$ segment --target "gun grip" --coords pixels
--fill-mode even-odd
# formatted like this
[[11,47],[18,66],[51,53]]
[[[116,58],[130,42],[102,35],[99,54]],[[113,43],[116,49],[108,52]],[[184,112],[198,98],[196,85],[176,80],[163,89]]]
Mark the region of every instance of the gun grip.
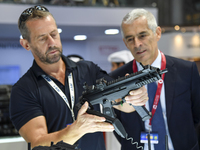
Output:
[[115,132],[120,136],[123,138],[126,138],[127,133],[126,132],[121,122],[116,118],[113,122],[114,123],[112,123],[115,129]]
[[114,127],[116,133],[123,138],[125,138],[127,133],[126,132],[122,124],[117,118],[113,118],[107,115],[101,113],[97,111],[88,109],[86,112],[90,114],[96,115],[101,117],[105,117],[106,121],[106,122],[111,123]]

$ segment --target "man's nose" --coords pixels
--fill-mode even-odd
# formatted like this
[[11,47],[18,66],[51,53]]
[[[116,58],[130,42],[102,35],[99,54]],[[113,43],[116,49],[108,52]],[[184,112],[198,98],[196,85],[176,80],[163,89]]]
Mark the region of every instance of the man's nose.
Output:
[[137,38],[135,38],[134,44],[135,42],[135,47],[138,48],[142,45],[142,42]]
[[53,37],[49,35],[48,36],[48,43],[49,47],[54,47],[55,45],[55,41]]

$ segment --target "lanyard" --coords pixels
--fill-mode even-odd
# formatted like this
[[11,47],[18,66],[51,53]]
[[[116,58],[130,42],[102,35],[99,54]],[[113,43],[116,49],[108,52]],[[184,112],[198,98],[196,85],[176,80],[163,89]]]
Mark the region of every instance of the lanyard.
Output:
[[74,103],[74,99],[75,101],[74,96],[74,90],[73,77],[71,72],[68,76],[69,88],[70,90],[71,104],[72,107],[70,107],[69,102],[66,96],[59,87],[55,84],[53,80],[51,80],[48,76],[44,75],[41,76],[54,88],[54,89],[62,98],[67,105],[71,112],[71,114],[74,122],[75,120],[75,116],[73,111]]
[[[150,119],[149,125],[151,125],[151,122],[157,108],[158,103],[160,99],[160,96],[163,83],[165,74],[162,74],[162,80],[159,80],[158,83],[157,89],[154,100],[152,108],[152,112],[150,113],[152,113],[152,117]],[[161,70],[165,69],[166,67],[166,59],[163,53],[160,51],[161,55]],[[137,68],[136,62],[134,58],[133,65],[133,71],[134,73],[138,71]]]

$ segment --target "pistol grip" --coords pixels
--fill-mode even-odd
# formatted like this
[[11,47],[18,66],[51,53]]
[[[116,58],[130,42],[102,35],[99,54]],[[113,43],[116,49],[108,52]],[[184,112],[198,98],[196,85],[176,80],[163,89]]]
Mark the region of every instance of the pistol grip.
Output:
[[125,138],[127,133],[126,132],[122,124],[117,118],[113,118],[107,115],[101,113],[97,111],[88,109],[86,112],[90,114],[96,115],[101,117],[105,117],[106,121],[106,122],[110,123],[114,126],[115,130],[116,133],[123,138]]

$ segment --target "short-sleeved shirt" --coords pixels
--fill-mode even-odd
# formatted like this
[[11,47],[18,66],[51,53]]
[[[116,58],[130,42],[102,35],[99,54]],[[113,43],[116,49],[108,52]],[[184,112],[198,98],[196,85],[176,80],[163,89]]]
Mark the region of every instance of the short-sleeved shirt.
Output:
[[[10,106],[10,117],[13,124],[17,130],[18,130],[29,121],[34,118],[38,116],[45,116],[48,130],[48,134],[62,129],[73,122],[71,112],[66,104],[59,94],[54,90],[42,76],[43,75],[48,75],[39,67],[34,60],[32,67],[21,77],[17,83],[13,85],[11,93]],[[85,82],[89,85],[95,85],[97,79],[103,78],[109,81],[113,79],[107,75],[108,74],[95,64],[89,61],[80,61],[76,63],[70,60],[63,55],[62,58],[66,65],[65,82],[65,86],[56,79],[50,76],[49,76],[56,84],[65,94],[69,101],[71,101],[69,91],[68,76],[72,71],[75,94],[75,104],[77,103],[79,98],[84,90],[83,86]],[[90,133],[85,135],[78,141],[79,147],[83,150],[105,150],[103,135],[99,132],[94,133]],[[74,106],[73,112],[74,111],[76,117],[78,112]],[[97,110],[99,110],[99,106],[93,107]]]

